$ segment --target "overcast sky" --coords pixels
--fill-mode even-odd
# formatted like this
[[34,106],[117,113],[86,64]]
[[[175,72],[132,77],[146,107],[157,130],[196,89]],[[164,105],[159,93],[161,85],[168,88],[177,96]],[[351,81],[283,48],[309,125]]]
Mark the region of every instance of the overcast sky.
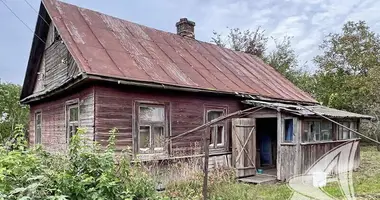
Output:
[[[209,42],[212,35],[213,30],[220,32],[227,32],[226,27],[238,27],[244,29],[254,29],[259,25],[266,30],[267,35],[282,39],[285,35],[293,37],[292,42],[301,62],[310,62],[315,55],[319,53],[318,47],[324,36],[330,32],[337,32],[347,20],[365,20],[374,31],[380,32],[380,1],[376,0],[269,0],[170,0],[81,0],[63,0],[66,2],[105,13],[124,19],[151,27],[170,32],[175,32],[175,22],[182,17],[186,17],[196,22],[196,39]],[[0,2],[0,80],[4,81],[22,84],[30,51],[33,33],[26,27]],[[34,32],[37,14],[24,0],[0,0],[5,2]],[[41,0],[27,0],[37,11]]]

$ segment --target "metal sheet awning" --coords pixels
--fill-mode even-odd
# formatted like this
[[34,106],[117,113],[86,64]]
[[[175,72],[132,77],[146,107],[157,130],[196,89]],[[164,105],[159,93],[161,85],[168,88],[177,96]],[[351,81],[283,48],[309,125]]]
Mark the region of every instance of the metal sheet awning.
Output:
[[320,105],[312,105],[302,106],[294,104],[287,104],[283,103],[271,102],[252,100],[246,100],[241,103],[243,103],[249,105],[260,106],[264,106],[270,108],[276,109],[280,109],[290,113],[302,116],[308,117],[312,117],[319,116],[315,113],[317,113],[323,116],[334,118],[354,118],[369,119],[373,119],[374,117],[367,115],[360,114],[332,108]]

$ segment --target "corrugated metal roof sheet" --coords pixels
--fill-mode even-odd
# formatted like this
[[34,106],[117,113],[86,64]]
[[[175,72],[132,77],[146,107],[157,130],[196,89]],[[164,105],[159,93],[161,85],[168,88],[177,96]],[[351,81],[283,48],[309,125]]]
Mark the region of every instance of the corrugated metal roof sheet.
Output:
[[[243,103],[256,106],[261,105],[267,106],[273,108],[280,108],[287,109],[284,111],[288,111],[293,113],[299,115],[307,117],[311,117],[318,116],[314,113],[317,113],[324,116],[334,118],[355,118],[372,119],[373,117],[368,115],[364,115],[336,109],[320,105],[306,106],[299,106],[294,104],[276,103],[267,102],[263,101],[251,100],[244,100]],[[313,112],[309,111],[312,110]]]
[[241,52],[237,52],[208,43],[182,37],[176,34],[161,31],[97,12],[54,0],[44,0],[43,3],[72,55],[85,73],[130,80],[149,82],[185,87],[233,93],[237,92],[279,99],[309,102],[316,102],[312,97],[298,88],[274,69],[257,58]]

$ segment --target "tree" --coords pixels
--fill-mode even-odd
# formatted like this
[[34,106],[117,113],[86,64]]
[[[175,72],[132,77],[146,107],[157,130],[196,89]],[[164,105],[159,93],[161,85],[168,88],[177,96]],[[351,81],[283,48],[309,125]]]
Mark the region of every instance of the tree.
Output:
[[29,111],[28,107],[20,104],[19,99],[21,91],[21,86],[19,85],[8,83],[0,83],[0,143],[4,142],[4,140],[10,137],[15,130],[17,124],[20,124],[26,126],[28,121],[28,117]]
[[363,20],[358,22],[347,22],[342,29],[342,33],[336,33],[328,35],[320,47],[323,53],[315,57],[314,61],[318,68],[317,73],[318,81],[318,91],[316,91],[320,101],[327,105],[356,112],[366,113],[368,105],[379,101],[378,94],[379,79],[380,61],[380,36],[370,30]]
[[[348,22],[344,24],[341,33],[332,33],[327,36],[320,47],[322,54],[315,57],[314,61],[318,69],[315,76],[316,78],[315,94],[318,100],[326,105],[340,109],[367,114],[374,116],[380,116],[380,93],[379,89],[380,83],[380,39],[379,35],[372,31],[363,20],[358,22]],[[380,131],[374,125],[367,129],[369,135],[375,134],[378,139]]]
[[229,33],[227,37],[223,37],[221,33],[213,32],[212,42],[219,46],[224,47],[230,48],[234,50],[248,53],[254,56],[258,56],[271,66],[273,67],[288,79],[302,89],[307,91],[311,91],[310,86],[312,82],[312,76],[300,67],[299,66],[296,54],[295,53],[291,46],[291,37],[286,36],[281,40],[273,38],[275,44],[275,48],[271,51],[267,53],[267,48],[266,46],[269,38],[265,35],[265,31],[259,27],[253,31],[249,30],[242,31],[238,28],[229,29]]
[[213,31],[214,37],[212,37],[212,42],[219,46],[223,47],[227,47],[232,49],[236,51],[240,51],[248,53],[262,58],[266,49],[266,46],[268,38],[264,35],[265,31],[258,27],[256,30],[252,31],[248,29],[244,31],[238,28],[233,28],[229,29],[229,33],[226,39],[223,39],[222,34]]

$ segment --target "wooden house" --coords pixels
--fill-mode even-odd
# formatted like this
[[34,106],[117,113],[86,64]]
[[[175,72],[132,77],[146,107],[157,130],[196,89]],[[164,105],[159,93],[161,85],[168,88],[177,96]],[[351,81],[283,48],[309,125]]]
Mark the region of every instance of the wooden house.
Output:
[[[21,102],[30,105],[29,141],[30,145],[41,144],[50,151],[61,152],[66,150],[71,137],[79,126],[87,129],[86,137],[103,145],[110,135],[109,131],[113,128],[117,128],[116,142],[118,151],[130,147],[135,155],[145,159],[170,159],[179,155],[185,156],[202,155],[203,148],[200,148],[205,133],[210,133],[210,159],[241,169],[240,176],[247,176],[255,173],[256,169],[273,170],[278,180],[285,180],[295,174],[301,173],[326,152],[346,141],[357,140],[355,134],[297,106],[306,106],[325,116],[332,118],[353,129],[357,129],[361,118],[369,118],[365,116],[331,109],[318,105],[317,101],[297,87],[275,70],[257,57],[196,40],[194,32],[195,23],[183,18],[176,25],[178,31],[174,34],[158,30],[90,10],[54,0],[43,0],[40,8],[21,96]],[[262,108],[244,116],[238,116],[215,123],[205,130],[201,130],[164,142],[169,139],[218,118],[251,107]],[[234,134],[243,131],[243,135],[235,137]],[[359,152],[355,158],[359,162]],[[244,153],[249,152],[248,159]]]

